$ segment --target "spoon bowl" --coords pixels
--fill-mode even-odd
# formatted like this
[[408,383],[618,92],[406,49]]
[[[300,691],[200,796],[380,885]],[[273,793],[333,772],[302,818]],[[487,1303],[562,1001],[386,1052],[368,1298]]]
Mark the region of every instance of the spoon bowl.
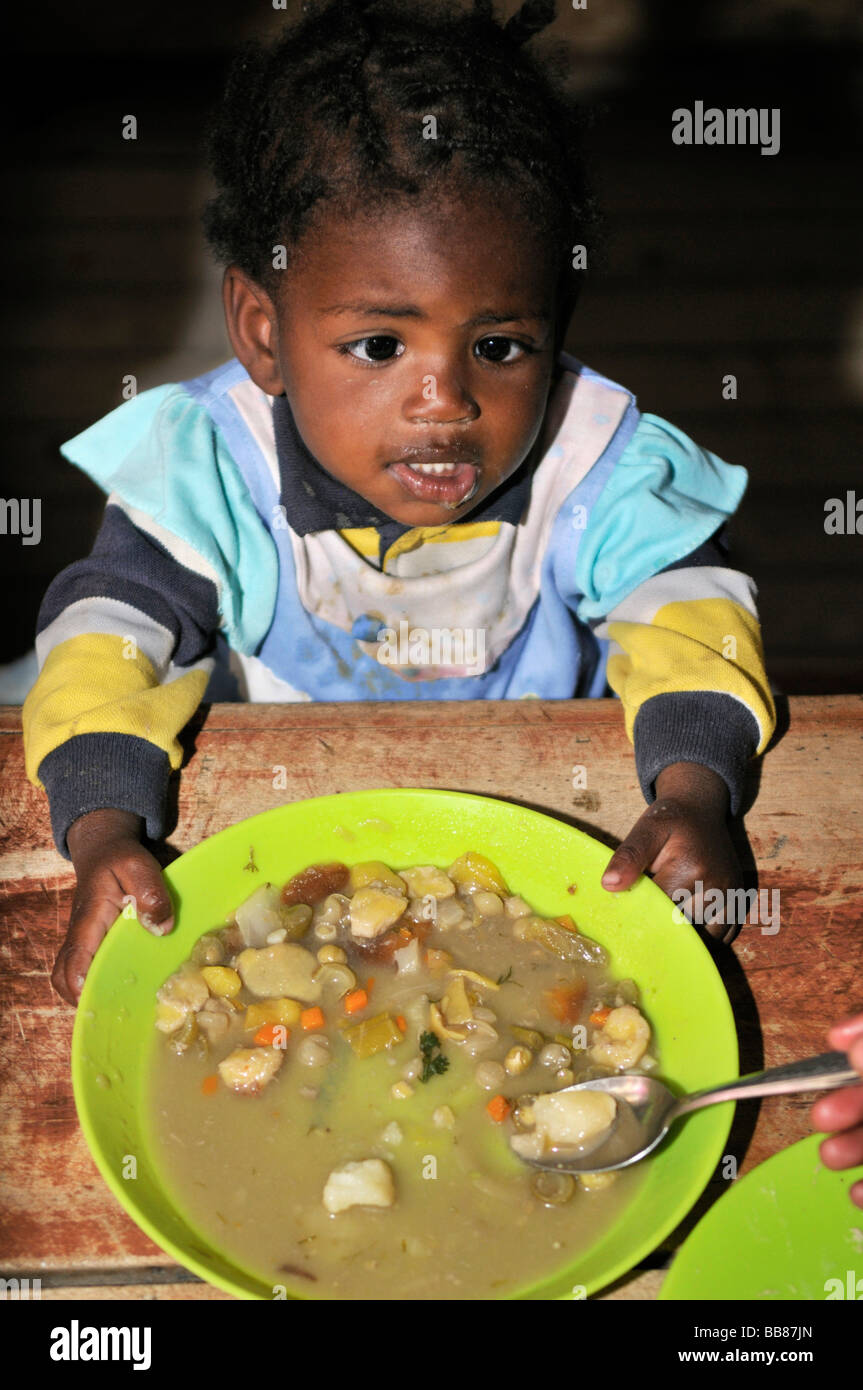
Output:
[[585,1091],[597,1091],[612,1095],[617,1105],[611,1127],[582,1145],[550,1147],[539,1157],[522,1156],[531,1166],[576,1174],[610,1172],[643,1160],[661,1143],[673,1123],[683,1115],[712,1104],[775,1094],[828,1090],[861,1083],[861,1078],[843,1052],[831,1052],[776,1068],[747,1075],[735,1081],[679,1098],[663,1083],[646,1074],[627,1073],[576,1084],[553,1094],[559,1095]]

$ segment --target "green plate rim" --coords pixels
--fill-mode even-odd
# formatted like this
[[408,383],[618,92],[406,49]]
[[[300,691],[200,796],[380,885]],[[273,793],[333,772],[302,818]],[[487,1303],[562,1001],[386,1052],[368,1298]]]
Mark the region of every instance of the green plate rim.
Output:
[[[830,1170],[817,1157],[817,1152],[827,1135],[820,1132],[814,1132],[775,1152],[757,1164],[739,1179],[734,1181],[701,1218],[677,1251],[657,1296],[659,1301],[677,1302],[684,1301],[772,1302],[815,1301],[808,1299],[763,1299],[744,1293],[724,1299],[713,1295],[703,1298],[691,1292],[673,1292],[678,1282],[693,1277],[685,1262],[696,1257],[703,1241],[709,1249],[714,1239],[713,1227],[728,1216],[729,1208],[748,1200],[748,1194],[755,1191],[756,1183],[769,1179],[771,1168],[783,1169],[787,1165],[791,1167],[810,1159],[810,1153],[837,1188],[843,1188],[850,1215],[856,1210],[860,1213],[859,1225],[863,1228],[863,1209],[853,1207],[846,1190],[863,1176],[863,1164],[847,1170]],[[734,1277],[731,1269],[729,1278]]]
[[[88,1107],[84,1071],[84,1021],[97,975],[99,955],[98,951],[84,984],[74,1023],[71,1053],[73,1092],[79,1123],[96,1166],[122,1208],[160,1249],[207,1283],[241,1299],[269,1302],[212,1270],[194,1256],[178,1248],[172,1238],[164,1236],[137,1203],[133,1186],[119,1179],[105,1157],[95,1123]],[[601,841],[553,813],[538,811],[515,800],[431,787],[386,787],[358,789],[284,803],[227,826],[202,840],[182,854],[162,871],[170,885],[176,865],[192,863],[220,837],[235,834],[239,826],[253,827],[256,823],[302,805],[320,807],[330,804],[348,808],[354,798],[378,797],[383,801],[396,800],[404,802],[431,795],[442,800],[494,803],[531,820],[550,822],[611,855],[613,851]],[[680,1198],[650,1237],[644,1238],[630,1255],[619,1258],[599,1280],[586,1287],[588,1297],[610,1286],[650,1254],[681,1221],[697,1202],[708,1183],[721,1156],[733,1121],[734,1104],[726,1103],[717,1108],[716,1120],[718,1125],[715,1139],[705,1148],[693,1182],[693,1195]],[[703,966],[718,987],[717,1003],[729,1031],[727,1041],[733,1050],[735,1075],[739,1067],[739,1053],[733,1009],[723,982],[709,951],[693,929],[696,954],[701,953]],[[528,1301],[536,1297],[548,1301],[572,1301],[572,1293],[551,1296],[532,1292],[540,1285],[562,1276],[555,1272],[507,1294],[501,1301]],[[315,1302],[320,1300],[289,1292],[287,1302]],[[720,1111],[725,1111],[725,1122],[720,1124]],[[645,879],[658,894],[663,891]],[[190,1231],[195,1229],[185,1215]]]

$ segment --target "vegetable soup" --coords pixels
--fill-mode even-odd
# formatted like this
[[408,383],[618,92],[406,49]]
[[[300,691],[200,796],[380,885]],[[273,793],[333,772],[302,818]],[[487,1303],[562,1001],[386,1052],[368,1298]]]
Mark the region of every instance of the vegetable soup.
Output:
[[187,1216],[211,1242],[273,1289],[273,1295],[342,1299],[481,1299],[505,1297],[565,1267],[618,1219],[642,1183],[643,1166],[617,1173],[572,1176],[529,1166],[525,1159],[597,1142],[612,1121],[614,1102],[596,1093],[555,1094],[579,1081],[658,1066],[634,981],[612,981],[605,951],[566,917],[544,919],[510,889],[489,859],[468,851],[446,870],[427,865],[395,871],[383,863],[313,865],[280,888],[264,883],[239,907],[228,925],[200,937],[189,960],[158,991],[151,1102],[155,1133],[166,1176]]

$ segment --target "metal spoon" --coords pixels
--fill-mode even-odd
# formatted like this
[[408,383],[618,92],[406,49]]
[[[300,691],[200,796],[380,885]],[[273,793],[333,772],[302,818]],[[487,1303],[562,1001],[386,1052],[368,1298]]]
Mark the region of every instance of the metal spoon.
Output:
[[540,1158],[525,1158],[532,1166],[566,1172],[604,1172],[623,1168],[643,1159],[657,1147],[673,1123],[686,1114],[723,1101],[753,1098],[761,1096],[834,1089],[847,1084],[861,1084],[861,1077],[842,1052],[830,1052],[745,1076],[734,1081],[678,1098],[662,1083],[647,1075],[623,1074],[573,1085],[553,1094],[557,1095],[589,1090],[610,1093],[617,1101],[615,1119],[610,1130],[606,1131],[592,1144],[551,1150]]

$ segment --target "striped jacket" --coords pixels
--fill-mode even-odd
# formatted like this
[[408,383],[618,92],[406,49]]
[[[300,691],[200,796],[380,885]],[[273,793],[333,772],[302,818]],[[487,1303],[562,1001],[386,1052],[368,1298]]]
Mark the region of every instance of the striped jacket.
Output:
[[461,523],[413,528],[396,524],[321,470],[298,435],[285,396],[274,400],[256,386],[236,359],[194,380],[142,392],[63,446],[61,451],[109,493],[104,519],[92,553],[56,576],[40,609],[36,645],[40,674],[23,707],[27,776],[48,793],[56,845],[67,858],[66,830],[84,812],[110,805],[140,814],[152,838],[163,834],[167,781],[182,759],[179,734],[204,697],[258,701],[601,697],[608,683],[620,698],[645,797],[662,767],[679,760],[703,763],[724,776],[737,811],[747,762],[768,743],[776,718],[764,666],[752,580],[727,566],[721,528],[742,499],[748,475],[699,447],[671,424],[638,410],[633,394],[563,353],[534,461]]

